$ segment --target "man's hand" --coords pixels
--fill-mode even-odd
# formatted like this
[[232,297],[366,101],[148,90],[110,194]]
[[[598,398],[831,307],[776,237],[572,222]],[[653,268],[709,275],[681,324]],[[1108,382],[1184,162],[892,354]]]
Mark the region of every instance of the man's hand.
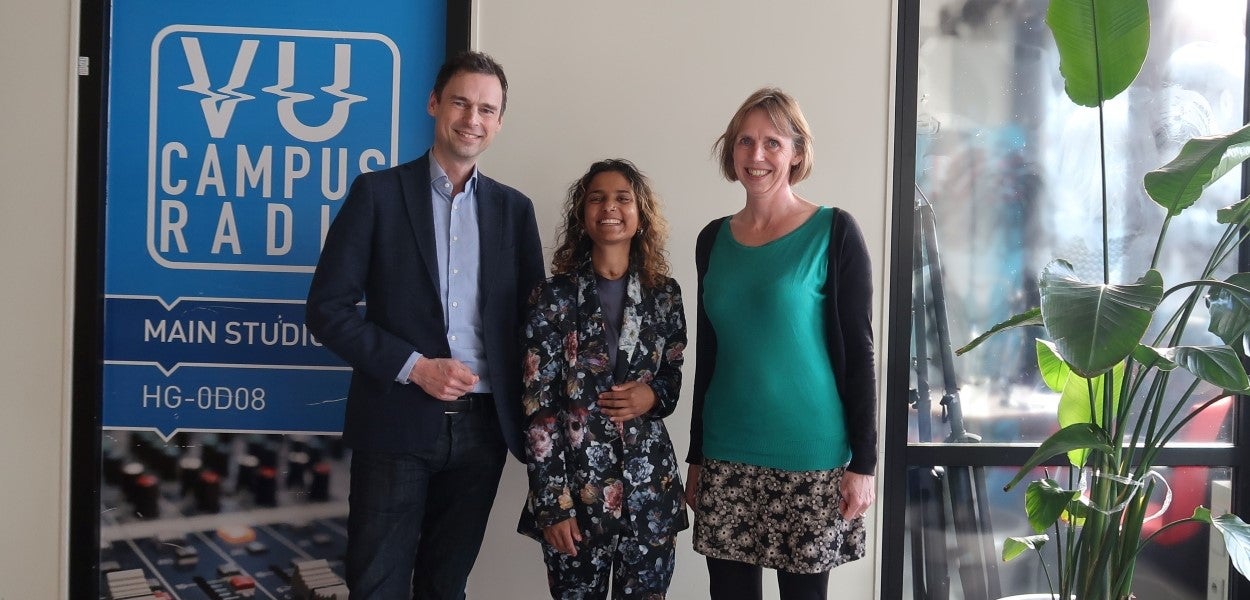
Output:
[[571,556],[577,556],[576,543],[581,541],[582,537],[574,518],[568,518],[543,529],[543,538],[558,551]]
[[449,401],[457,399],[472,391],[479,379],[468,367],[458,360],[449,358],[428,358],[421,355],[408,376],[409,381],[419,386],[427,393],[438,400]]
[[638,381],[631,381],[615,386],[600,394],[598,398],[598,405],[603,413],[610,417],[612,422],[621,423],[645,414],[653,408],[657,400],[654,392],[649,385]]
[[863,515],[875,499],[875,477],[871,475],[865,475],[852,472],[848,470],[844,472],[840,483],[841,499],[839,506],[839,510],[845,520],[850,520]]

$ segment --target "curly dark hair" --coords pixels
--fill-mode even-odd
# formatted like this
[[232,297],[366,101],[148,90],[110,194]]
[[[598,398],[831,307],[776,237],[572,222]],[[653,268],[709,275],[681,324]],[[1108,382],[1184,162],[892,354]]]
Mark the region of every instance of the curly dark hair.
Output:
[[553,256],[552,267],[553,275],[571,272],[590,259],[592,242],[585,229],[583,221],[588,187],[596,175],[606,172],[620,173],[630,184],[638,207],[639,229],[630,246],[630,266],[638,271],[640,281],[644,287],[653,288],[663,285],[671,271],[664,247],[668,234],[668,225],[661,211],[660,198],[653,192],[649,179],[631,162],[625,159],[607,159],[593,163],[585,174],[569,186],[564,205],[564,218],[557,237],[558,244]]

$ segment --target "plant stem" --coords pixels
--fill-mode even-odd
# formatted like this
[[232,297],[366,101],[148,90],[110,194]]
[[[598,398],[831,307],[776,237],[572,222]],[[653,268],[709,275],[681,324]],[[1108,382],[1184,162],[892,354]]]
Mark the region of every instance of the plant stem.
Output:
[[[1236,226],[1235,232],[1239,234],[1233,242],[1226,245],[1219,246],[1212,252],[1213,262],[1217,266],[1225,261],[1235,252],[1239,250],[1241,245],[1250,235],[1250,229],[1246,229],[1247,224],[1248,219],[1241,222],[1230,225],[1230,230]],[[1221,240],[1222,245],[1225,240]]]
[[[1087,395],[1089,406],[1090,421],[1102,428],[1103,424],[1098,417],[1097,407],[1095,403],[1094,384],[1095,379],[1086,379],[1085,381],[1087,388]],[[1088,451],[1085,455],[1086,459],[1088,459]]]
[[1116,559],[1111,571],[1118,574],[1112,589],[1118,598],[1123,598],[1131,597],[1129,591],[1133,575],[1136,558],[1142,543],[1140,536],[1149,498],[1153,492],[1155,482],[1153,479],[1143,492],[1130,500],[1124,512],[1123,518],[1120,522],[1123,529],[1121,541],[1116,553]]
[[[1138,423],[1131,441],[1132,453],[1136,455],[1139,447],[1148,446],[1158,430],[1158,420],[1162,402],[1166,394],[1167,383],[1170,377],[1169,373],[1162,371],[1157,371],[1146,398],[1146,405],[1138,416]],[[1143,439],[1139,434],[1143,423],[1148,423]],[[1146,461],[1129,459],[1128,464],[1141,463]]]
[[1094,30],[1093,40],[1096,75],[1095,79],[1098,98],[1099,148],[1101,195],[1103,284],[1110,284],[1109,266],[1108,197],[1106,154],[1104,96],[1103,87],[1101,57],[1098,30],[1098,18],[1095,1],[1091,0],[1090,5],[1091,22]]
[[[1055,534],[1055,545],[1057,569],[1057,573],[1061,578],[1064,576],[1064,562],[1063,541],[1060,534],[1059,523],[1059,519],[1054,522]],[[1046,574],[1048,585],[1048,589],[1053,595],[1057,592],[1045,566],[1045,561],[1041,561],[1043,569]],[[1062,585],[1062,579],[1060,593],[1064,591]]]
[[[1143,473],[1142,469],[1152,464],[1157,453],[1171,438],[1179,430],[1179,426],[1158,437],[1151,436],[1147,440],[1143,452],[1142,466],[1137,469]],[[1195,378],[1170,412],[1160,427],[1161,430],[1168,430],[1182,408],[1186,405],[1188,400],[1202,380]],[[1194,411],[1184,419],[1186,423],[1198,411]],[[1162,398],[1161,394],[1160,403]]]
[[[1108,187],[1107,180],[1104,95],[1100,40],[1098,34],[1098,14],[1096,1],[1090,0],[1089,4],[1091,21],[1093,28],[1093,43],[1098,103],[1100,179],[1101,187],[1101,208],[1103,284],[1110,284]],[[1080,596],[1084,600],[1093,600],[1097,598],[1106,598],[1107,590],[1106,570],[1102,566],[1107,556],[1101,550],[1108,541],[1105,537],[1107,516],[1097,511],[1089,512],[1080,536],[1083,541],[1092,537],[1094,546],[1086,549],[1094,552],[1095,562],[1088,573],[1077,573],[1086,583]],[[1100,477],[1094,482],[1090,497],[1097,506],[1103,506],[1108,493],[1109,480]],[[1112,384],[1109,376],[1104,383],[1102,426],[1112,421],[1111,396]],[[1118,460],[1118,451],[1111,457],[1097,453],[1097,467],[1103,472],[1109,467],[1108,460]],[[1122,439],[1112,437],[1113,447],[1118,448],[1122,445]],[[1091,417],[1095,416],[1091,392]],[[1086,535],[1092,532],[1103,532],[1105,536],[1095,535]],[[1068,594],[1061,597],[1067,600]]]
[[1231,396],[1226,393],[1216,396],[1197,407],[1192,411],[1171,429],[1166,432],[1162,439],[1161,445],[1165,445],[1190,421],[1208,408],[1216,402]]
[[1188,523],[1201,523],[1201,522],[1191,517],[1186,518],[1171,522],[1165,525],[1144,539],[1137,549],[1138,554],[1144,549],[1146,545],[1153,541],[1155,537],[1174,527]]
[[[1149,372],[1145,367],[1133,368],[1137,363],[1132,360],[1127,360],[1125,366],[1124,381],[1121,385],[1120,401],[1117,407],[1116,422],[1116,429],[1117,435],[1122,437],[1123,433],[1126,429],[1132,406],[1132,402]],[[1123,462],[1131,463],[1137,438],[1140,433],[1141,422],[1139,418],[1127,445],[1128,452],[1127,456],[1120,456]]]
[[[1069,524],[1066,530],[1068,560],[1061,574],[1060,591],[1060,598],[1068,598],[1075,590],[1078,565],[1082,546],[1078,542],[1076,521],[1077,517],[1069,503]],[[1071,467],[1068,471],[1068,488],[1071,489],[1076,487],[1080,471]]]
[[1150,265],[1151,269],[1157,268],[1158,263],[1164,243],[1167,231],[1169,227],[1172,216],[1170,210],[1166,215],[1161,225],[1161,228],[1157,238],[1156,247],[1154,251]]
[[1109,371],[1102,378],[1103,388],[1102,393],[1103,408],[1101,422],[1101,426],[1109,431],[1114,454],[1110,457],[1113,463],[1120,461],[1122,441],[1115,441],[1122,439],[1119,428],[1118,412],[1115,408],[1114,397],[1114,371]]
[[1081,534],[1081,538],[1085,545],[1085,550],[1093,560],[1092,566],[1088,561],[1081,561],[1084,573],[1077,573],[1082,583],[1082,593],[1077,595],[1081,598],[1106,598],[1109,591],[1109,579],[1106,567],[1110,547],[1114,549],[1119,520],[1112,520],[1111,516],[1103,513],[1102,508],[1109,506],[1109,501],[1112,496],[1112,479],[1093,475],[1112,471],[1109,456],[1100,452],[1095,452],[1095,463],[1091,475],[1092,483],[1090,497],[1093,510],[1089,510]]

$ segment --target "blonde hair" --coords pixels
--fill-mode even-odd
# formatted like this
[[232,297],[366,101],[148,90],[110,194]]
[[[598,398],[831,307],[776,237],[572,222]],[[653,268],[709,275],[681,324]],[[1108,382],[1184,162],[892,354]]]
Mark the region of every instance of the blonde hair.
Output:
[[796,153],[800,158],[800,162],[790,168],[789,183],[793,185],[807,178],[810,174],[814,160],[813,139],[810,128],[796,100],[779,88],[768,87],[757,90],[745,100],[731,119],[724,133],[718,138],[713,147],[713,153],[718,155],[722,174],[728,181],[738,181],[733,161],[734,144],[748,114],[755,109],[763,111],[769,118],[773,126],[791,139]]

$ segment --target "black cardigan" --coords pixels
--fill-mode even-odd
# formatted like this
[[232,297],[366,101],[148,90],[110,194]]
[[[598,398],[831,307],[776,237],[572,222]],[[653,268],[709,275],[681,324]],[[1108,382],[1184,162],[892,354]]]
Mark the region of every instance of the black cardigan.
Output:
[[[849,213],[833,207],[834,213],[828,255],[829,266],[825,288],[826,340],[842,404],[852,457],[847,470],[866,475],[874,474],[876,463],[876,374],[872,327],[872,280],[870,258],[860,229]],[[726,217],[721,217],[706,225],[697,238],[695,255],[698,281],[696,363],[689,453],[687,463],[699,464],[703,463],[703,405],[716,363],[717,337],[704,309],[704,278],[707,272],[712,247]]]

